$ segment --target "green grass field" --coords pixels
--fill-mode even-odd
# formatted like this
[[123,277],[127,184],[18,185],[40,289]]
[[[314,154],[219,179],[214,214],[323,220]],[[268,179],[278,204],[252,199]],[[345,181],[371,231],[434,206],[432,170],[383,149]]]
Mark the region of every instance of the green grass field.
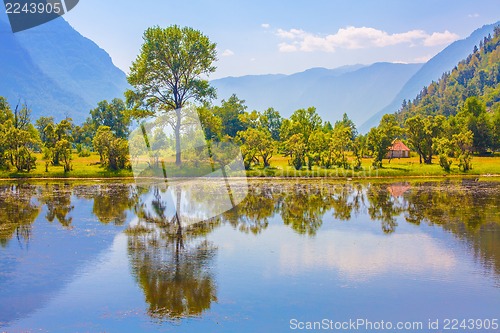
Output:
[[[362,170],[356,171],[337,168],[326,169],[314,166],[311,171],[304,167],[302,170],[298,171],[288,164],[288,158],[279,155],[272,158],[270,168],[265,169],[256,165],[250,170],[246,174],[251,177],[315,177],[366,178],[385,177],[390,178],[413,177],[430,177],[480,175],[500,175],[500,156],[488,157],[473,157],[473,169],[465,173],[459,170],[457,162],[455,160],[449,173],[444,171],[439,165],[436,157],[435,163],[431,165],[419,164],[418,157],[414,156],[410,158],[403,159],[384,160],[382,168],[374,169],[371,165],[372,159],[363,159]],[[0,178],[6,179],[11,178],[124,178],[133,177],[132,170],[111,171],[100,165],[98,154],[94,153],[88,157],[79,157],[74,153],[73,167],[70,172],[65,173],[62,166],[48,166],[48,173],[41,155],[37,153],[37,168],[29,172],[17,172],[13,170],[7,171],[0,171]]]
[[102,178],[125,177],[133,177],[132,171],[128,170],[111,171],[99,164],[99,156],[97,153],[93,153],[88,157],[79,157],[75,152],[73,155],[72,167],[72,171],[65,173],[63,166],[54,166],[50,165],[47,173],[46,170],[45,161],[42,160],[42,154],[35,154],[37,161],[36,169],[32,170],[29,172],[18,172],[13,169],[9,171],[4,170],[0,171],[0,178]]

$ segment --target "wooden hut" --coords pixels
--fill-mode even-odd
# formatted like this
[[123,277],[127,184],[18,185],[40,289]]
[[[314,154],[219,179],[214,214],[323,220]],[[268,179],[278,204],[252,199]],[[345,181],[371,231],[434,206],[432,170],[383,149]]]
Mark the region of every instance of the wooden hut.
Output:
[[399,140],[395,140],[392,145],[389,149],[389,151],[387,154],[387,158],[391,159],[394,158],[409,158],[410,156],[410,150],[403,142]]

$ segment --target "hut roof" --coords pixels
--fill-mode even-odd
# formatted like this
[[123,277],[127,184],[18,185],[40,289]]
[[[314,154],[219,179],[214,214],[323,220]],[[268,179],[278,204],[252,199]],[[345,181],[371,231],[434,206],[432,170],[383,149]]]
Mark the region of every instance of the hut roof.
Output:
[[389,149],[392,151],[410,151],[410,150],[403,142],[399,140],[395,140],[393,143],[393,144]]

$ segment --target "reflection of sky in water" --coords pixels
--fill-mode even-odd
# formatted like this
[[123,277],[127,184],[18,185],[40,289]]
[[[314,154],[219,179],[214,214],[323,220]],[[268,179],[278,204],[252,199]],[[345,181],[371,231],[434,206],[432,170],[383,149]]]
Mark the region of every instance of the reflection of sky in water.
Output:
[[[0,249],[0,261],[20,261],[32,270],[23,275],[22,264],[10,276],[11,289],[21,298],[30,293],[29,283],[38,284],[37,271],[49,267],[57,257],[58,287],[48,290],[49,295],[31,311],[2,329],[8,332],[39,328],[53,332],[289,332],[288,321],[292,318],[306,320],[366,318],[372,320],[412,320],[425,321],[438,318],[498,318],[500,314],[500,292],[498,277],[477,260],[469,243],[439,226],[407,224],[402,216],[396,217],[398,228],[389,236],[381,231],[380,222],[372,221],[364,210],[345,223],[334,219],[331,210],[325,212],[322,225],[315,236],[300,235],[282,221],[278,213],[271,217],[269,227],[257,235],[244,233],[227,224],[216,228],[204,237],[218,249],[215,259],[209,264],[217,286],[217,300],[213,301],[209,310],[193,318],[161,323],[148,316],[144,293],[132,273],[133,267],[129,245],[130,236],[120,233],[123,227],[107,226],[89,218],[90,200],[74,200],[73,229],[67,230],[44,221],[45,209],[34,224],[30,250],[17,250],[18,244],[13,240],[6,249]],[[0,289],[0,301],[4,299],[7,287],[4,283]],[[131,213],[127,221],[136,224],[136,217]],[[15,285],[16,277],[23,281],[22,288]],[[164,247],[152,255],[168,250]],[[57,251],[42,250],[52,247]],[[150,193],[142,198],[152,198]]]
[[366,279],[375,275],[386,274],[401,270],[407,273],[430,273],[436,271],[444,271],[449,272],[457,266],[457,259],[451,250],[439,245],[430,237],[424,234],[397,234],[390,237],[377,236],[372,234],[364,233],[333,232],[328,231],[318,235],[315,240],[306,240],[299,249],[296,244],[284,243],[280,249],[280,270],[295,273],[314,270],[335,269],[350,279]]

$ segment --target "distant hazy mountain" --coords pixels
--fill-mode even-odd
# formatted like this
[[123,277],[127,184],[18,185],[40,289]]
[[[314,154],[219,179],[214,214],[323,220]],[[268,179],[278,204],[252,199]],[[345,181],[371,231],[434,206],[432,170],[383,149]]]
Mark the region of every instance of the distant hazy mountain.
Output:
[[385,106],[363,124],[360,128],[361,133],[367,132],[370,128],[377,125],[384,114],[394,113],[399,110],[404,99],[414,99],[424,86],[429,85],[432,81],[436,81],[441,77],[443,73],[451,71],[460,61],[464,59],[472,52],[475,45],[479,45],[479,42],[486,36],[493,33],[494,26],[498,25],[500,22],[490,25],[486,25],[475,31],[468,37],[462,40],[457,41],[451,44],[438,54],[427,62],[403,87],[391,103]]
[[57,120],[69,115],[77,122],[83,121],[88,115],[89,110],[96,107],[99,101],[116,97],[122,97],[127,87],[126,77],[123,72],[113,65],[112,61],[108,54],[93,42],[78,33],[67,22],[60,18],[30,30],[13,34],[3,11],[0,15],[0,43],[1,47],[0,58],[0,96],[6,96],[11,104],[16,104],[18,100],[25,101],[33,108],[32,119],[36,119],[41,115],[53,115]]
[[392,100],[412,75],[420,69],[421,64],[409,64],[377,63],[369,66],[346,66],[335,69],[315,68],[303,72],[290,75],[260,75],[237,77],[230,77],[212,81],[212,85],[217,88],[219,100],[228,98],[234,93],[240,98],[246,100],[246,104],[250,110],[256,109],[262,111],[272,106],[287,118],[297,109],[315,106],[323,119],[333,122],[340,119],[343,113],[347,113],[355,123],[361,124]]

